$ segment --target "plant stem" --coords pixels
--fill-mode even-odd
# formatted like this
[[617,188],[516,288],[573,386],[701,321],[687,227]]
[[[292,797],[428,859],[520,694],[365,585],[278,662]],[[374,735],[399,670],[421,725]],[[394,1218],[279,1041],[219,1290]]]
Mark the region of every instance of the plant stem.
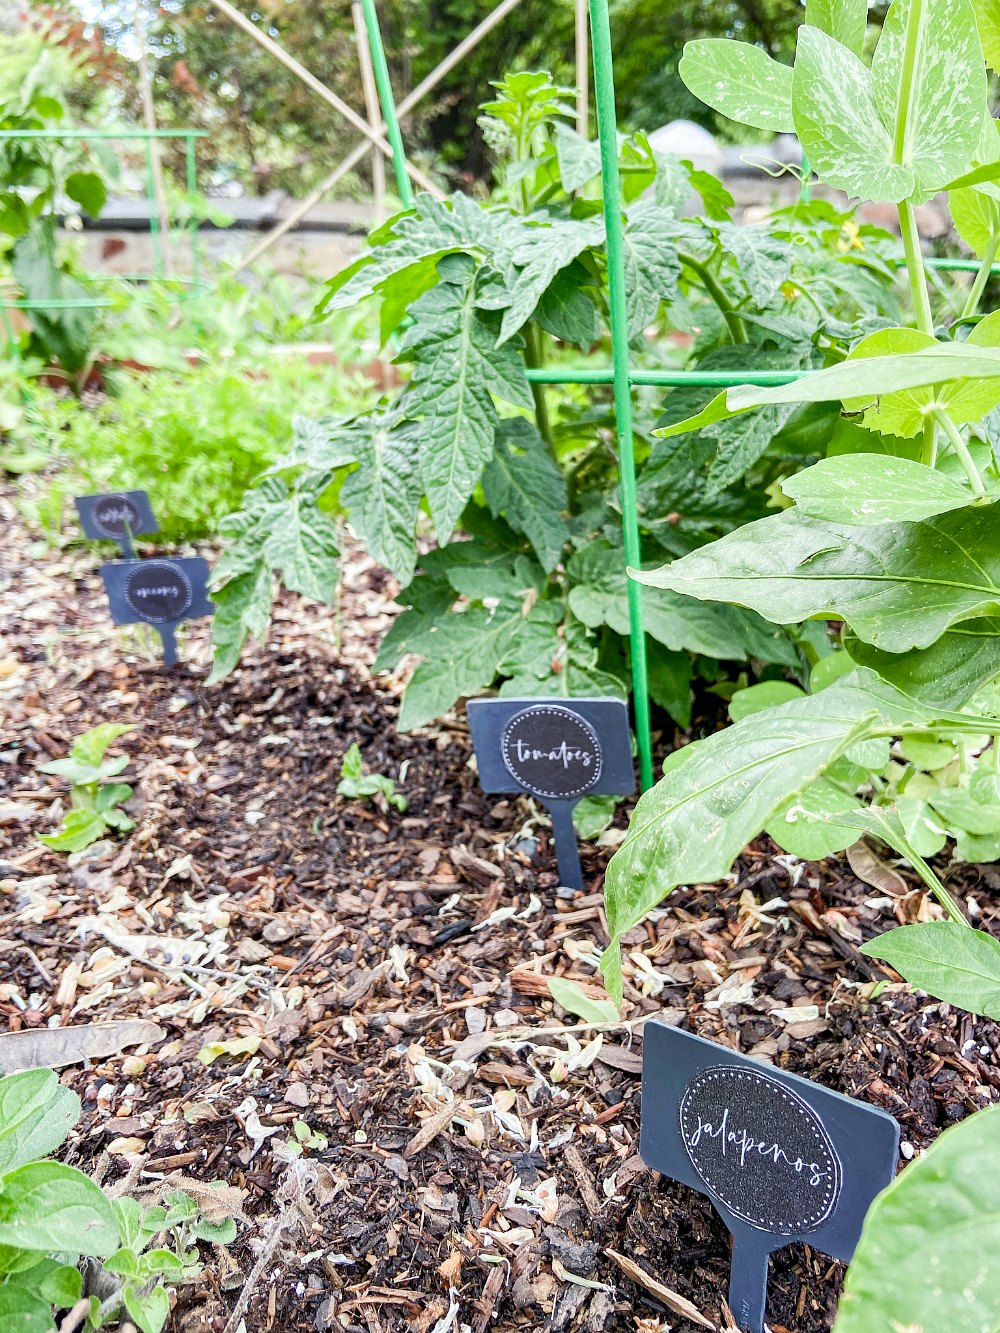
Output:
[[720,284],[704,262],[688,252],[679,249],[676,254],[681,263],[696,273],[705,289],[719,309],[726,321],[732,341],[737,344],[746,344],[748,340],[745,327],[739,314],[729,300]]
[[980,496],[985,494],[985,486],[963,436],[948,414],[939,408],[935,408],[932,414],[935,421],[940,425],[947,435],[966,472],[973,491]]
[[918,875],[941,905],[952,922],[966,927],[971,928],[969,921],[938,877],[927,863],[910,848],[909,858]]
[[[539,432],[551,450],[554,446],[544,388],[542,384],[532,381],[531,386],[537,424]],[[532,369],[542,368],[543,358],[537,330],[530,321],[523,326],[522,331],[525,343],[524,352],[525,364]]]
[[1000,249],[1000,229],[993,232],[978,272],[962,311],[960,318],[965,319],[976,314],[981,299],[987,282],[991,274],[993,264]]
[[937,454],[937,428],[934,420],[929,417],[924,420],[923,435],[923,442],[921,456],[921,462],[930,467],[935,467]]
[[[919,86],[918,72],[925,15],[925,0],[911,0],[907,23],[892,145],[894,163],[908,166],[912,113]],[[933,319],[913,205],[908,199],[898,205],[900,228],[906,259],[907,273],[916,313],[918,327],[932,337],[934,332]]]
[[930,336],[934,337],[934,324],[919,238],[913,205],[908,201],[904,201],[898,207],[900,226],[906,260],[907,274],[915,309],[918,329]]

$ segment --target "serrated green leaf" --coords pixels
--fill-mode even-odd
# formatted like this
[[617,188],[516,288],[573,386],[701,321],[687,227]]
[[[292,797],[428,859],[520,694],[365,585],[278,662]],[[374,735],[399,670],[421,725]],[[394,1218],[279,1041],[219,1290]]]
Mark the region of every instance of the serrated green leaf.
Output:
[[401,408],[409,418],[420,418],[419,468],[422,485],[439,538],[444,541],[450,535],[492,453],[497,415],[492,393],[517,406],[531,407],[532,399],[520,357],[511,345],[496,346],[496,315],[476,308],[474,271],[469,260],[453,260],[438,287],[422,297],[413,310],[415,322],[405,337],[401,356],[414,362],[413,378]]
[[272,568],[280,571],[285,586],[290,590],[326,604],[333,602],[339,575],[339,551],[335,526],[328,516],[318,507],[315,489],[305,488],[294,491],[281,506],[274,506],[270,516],[270,526],[261,546],[262,559]]
[[641,204],[630,212],[623,233],[623,248],[629,337],[636,337],[655,319],[662,301],[675,299],[678,293],[678,280],[681,268],[675,246],[670,239],[676,230],[676,219],[671,211],[653,204]]
[[1000,1108],[992,1107],[947,1130],[875,1200],[865,1220],[859,1244],[849,1267],[833,1333],[885,1333],[889,1330],[918,1330],[922,1333],[983,1333],[996,1328],[1000,1297],[1000,1273],[993,1259],[1000,1241],[1000,1205],[995,1185],[1000,1169]]
[[821,29],[858,56],[863,55],[868,16],[868,0],[806,0],[805,24]]
[[638,801],[626,840],[609,864],[605,882],[607,914],[612,941],[601,962],[611,996],[622,994],[615,977],[619,938],[680,884],[722,879],[736,857],[782,805],[814,780],[869,729],[878,702],[863,699],[864,692],[835,688],[750,717],[685,748],[683,760]]
[[512,249],[510,262],[514,271],[509,282],[510,302],[503,315],[497,346],[501,346],[511,339],[532,315],[537,304],[558,273],[577,258],[584,250],[602,245],[604,240],[604,223],[602,217],[581,221],[564,220],[543,224],[520,223],[518,239]]
[[687,41],[677,71],[688,90],[708,106],[735,121],[772,133],[792,133],[795,127],[792,111],[792,69],[775,61],[762,49],[747,42],[711,38]]
[[685,652],[672,652],[653,640],[647,648],[648,689],[651,699],[668,713],[678,726],[685,729],[690,726],[692,711],[691,683],[693,676],[691,656]]
[[912,985],[937,998],[976,1014],[995,1019],[1000,1018],[1000,942],[984,932],[949,921],[920,923],[890,930],[862,946],[861,953],[886,961]]
[[80,1117],[80,1100],[74,1092],[62,1086],[51,1070],[30,1070],[0,1078],[0,1175],[35,1160],[49,1156],[63,1143],[70,1130]]
[[502,419],[498,424],[493,455],[482,474],[483,493],[494,517],[504,516],[512,528],[529,539],[544,569],[550,573],[558,562],[570,532],[563,514],[568,504],[565,479],[551,452],[533,424],[525,419]]
[[744,283],[755,305],[763,311],[771,304],[781,286],[790,276],[794,251],[789,243],[775,236],[767,226],[720,223],[711,227],[724,251],[735,259],[740,280]]
[[893,162],[891,137],[879,114],[871,72],[856,54],[816,27],[804,26],[799,29],[792,93],[794,128],[810,163],[826,184],[843,190],[849,197],[896,203],[909,198],[917,185],[913,169]]
[[597,1000],[588,995],[576,982],[560,977],[549,977],[547,981],[548,989],[553,998],[563,1009],[582,1018],[585,1022],[596,1024],[619,1023],[620,1013],[617,1005],[611,1000]]
[[965,507],[976,498],[968,487],[921,463],[871,454],[854,454],[828,458],[782,482],[782,489],[806,517],[862,526],[872,526],[887,522],[914,521]]
[[[924,201],[968,168],[977,156],[987,92],[986,73],[971,0],[922,0],[919,36],[913,58],[912,94],[907,113],[906,163],[915,176],[916,188],[910,195],[916,202]],[[876,105],[886,126],[895,125],[900,86],[903,78],[908,20],[914,0],[894,0],[886,17],[872,64],[872,79]]]
[[206,683],[211,686],[228,676],[238,663],[243,649],[249,638],[263,639],[269,623],[272,595],[272,576],[270,568],[262,561],[256,561],[250,569],[231,578],[220,588],[214,591],[215,612],[212,625],[213,666]]
[[892,653],[927,647],[958,622],[976,617],[1000,615],[1000,508],[993,506],[959,510],[917,523],[897,523],[864,528],[803,518],[793,510],[750,524],[660,570],[629,573],[644,584],[711,601],[729,601],[751,608],[775,624],[789,624],[820,616],[846,620],[859,640]]
[[[349,514],[351,525],[373,558],[388,568],[404,584],[412,576],[416,557],[416,528],[421,488],[418,472],[420,447],[427,424],[401,423],[397,417],[386,414],[370,418],[358,448],[359,466],[346,477],[340,491],[340,502]],[[409,401],[407,396],[399,406],[404,412]]]
[[118,1245],[118,1230],[113,1208],[97,1185],[81,1172],[73,1168],[49,1162],[34,1162],[4,1174],[0,1201],[0,1244],[71,1255],[99,1255],[111,1253]]
[[577,261],[558,272],[547,290],[542,294],[534,313],[534,317],[539,326],[559,340],[588,349],[600,336],[600,323],[597,306],[585,288],[592,280],[586,269]]
[[601,168],[601,147],[599,141],[591,141],[578,134],[573,128],[557,121],[552,127],[562,188],[567,194],[573,194],[600,174]]

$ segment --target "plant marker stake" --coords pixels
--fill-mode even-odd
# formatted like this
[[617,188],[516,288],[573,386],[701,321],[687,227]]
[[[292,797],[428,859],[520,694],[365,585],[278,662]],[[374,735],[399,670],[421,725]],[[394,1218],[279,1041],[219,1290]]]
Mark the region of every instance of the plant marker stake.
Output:
[[108,597],[113,621],[117,625],[144,623],[151,625],[161,638],[165,666],[172,667],[177,663],[176,630],[183,621],[213,614],[214,606],[208,596],[209,565],[203,557],[164,558],[156,557],[143,560],[127,560],[102,565],[101,574]]
[[75,506],[85,535],[91,539],[116,541],[125,559],[137,560],[133,536],[158,532],[158,525],[152,511],[147,493],[141,489],[76,497]]
[[467,711],[482,787],[487,793],[526,792],[542,802],[550,813],[561,885],[577,890],[584,887],[573,815],[574,806],[586,795],[627,794],[634,790],[635,780],[629,740],[627,707],[621,699],[495,698],[469,700]]
[[[641,547],[637,510],[628,334],[616,112],[608,0],[589,0],[595,88],[594,95],[600,145],[607,260],[614,397],[622,511],[623,544],[628,566],[641,568]],[[647,661],[641,585],[628,578],[631,663],[633,682],[633,706],[640,761],[641,786],[644,791],[653,785],[652,744]]]
[[648,1166],[708,1197],[733,1236],[728,1305],[739,1327],[749,1333],[764,1333],[769,1253],[799,1241],[847,1263],[854,1254],[866,1214],[875,1196],[892,1182],[898,1161],[899,1124],[884,1111],[710,1042],[653,1018],[644,1027],[640,1153]]

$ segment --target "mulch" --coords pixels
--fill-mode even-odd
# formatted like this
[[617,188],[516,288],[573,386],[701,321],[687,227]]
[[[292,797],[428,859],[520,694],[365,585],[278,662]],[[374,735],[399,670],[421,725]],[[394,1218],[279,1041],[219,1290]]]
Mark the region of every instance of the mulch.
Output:
[[[330,1330],[334,1333],[673,1330],[734,1327],[724,1307],[729,1237],[705,1199],[647,1169],[637,1153],[643,1018],[652,1015],[886,1109],[899,1118],[907,1160],[946,1127],[997,1098],[998,1026],[914,994],[857,946],[891,924],[935,914],[917,883],[873,858],[803,865],[760,840],[721,884],[680,889],[627,943],[625,1027],[597,1037],[551,1001],[545,978],[565,975],[598,993],[597,954],[608,938],[600,894],[605,864],[628,819],[624,805],[602,846],[584,848],[585,891],[559,888],[546,820],[529,800],[486,796],[478,788],[463,714],[409,736],[395,732],[400,681],[373,681],[366,666],[391,614],[391,584],[363,558],[351,557],[340,613],[282,600],[273,636],[223,685],[206,690],[207,626],[193,626],[179,666],[168,671],[134,633],[110,628],[92,552],[32,546],[10,493],[0,499],[5,538],[0,565],[0,1027],[10,1031],[131,1018],[153,1019],[165,1032],[160,1043],[61,1071],[85,1108],[63,1158],[153,1198],[165,1180],[225,1181],[240,1230],[231,1247],[203,1246],[204,1276],[176,1291],[170,1333]],[[54,826],[66,789],[35,766],[66,753],[74,736],[107,719],[136,726],[121,742],[135,787],[133,832],[72,857],[50,852],[32,837]],[[774,1333],[826,1333],[834,1316],[843,1269],[819,1252],[793,1245],[772,1258],[769,1321]],[[341,759],[357,741],[368,770],[392,776],[408,802],[405,813],[336,796]],[[975,900],[985,929],[997,930],[995,868],[951,867],[951,889]],[[667,1308],[671,1291],[701,1312],[702,1324]],[[616,1254],[648,1275],[635,1282]]]

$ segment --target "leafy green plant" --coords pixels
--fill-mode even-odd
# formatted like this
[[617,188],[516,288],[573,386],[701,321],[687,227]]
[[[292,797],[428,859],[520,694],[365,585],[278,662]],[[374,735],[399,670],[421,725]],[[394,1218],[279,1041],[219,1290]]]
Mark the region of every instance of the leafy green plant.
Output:
[[77,1169],[44,1160],[59,1147],[80,1115],[79,1099],[47,1070],[35,1070],[0,1078],[0,1326],[30,1333],[51,1333],[54,1309],[70,1308],[82,1297],[83,1275],[69,1260],[84,1256],[106,1256],[114,1251],[119,1241],[118,1219],[111,1203],[96,1184]]
[[[89,297],[71,260],[58,245],[56,208],[67,203],[97,218],[106,202],[107,180],[116,173],[115,159],[101,147],[82,140],[18,139],[0,136],[0,251],[20,296],[40,304],[31,310],[24,351],[60,365],[75,386],[84,384],[92,360],[96,313],[86,305]],[[66,108],[47,81],[48,63],[43,57],[0,102],[0,131],[38,131],[60,127],[66,120]]]
[[1000,1214],[997,1207],[997,1182],[1000,1175],[1000,1108],[992,1107],[947,1130],[920,1158],[912,1163],[877,1197],[866,1218],[860,1242],[848,1271],[834,1333],[883,1333],[887,1330],[918,1330],[922,1333],[979,1333],[996,1327],[1000,1300],[1000,1278],[993,1257],[1000,1234]]
[[[457,194],[442,204],[425,195],[370,236],[370,249],[329,283],[323,312],[377,302],[383,335],[409,376],[402,388],[362,415],[295,420],[291,446],[223,528],[228,544],[218,567],[214,681],[234,668],[247,637],[265,633],[276,576],[289,590],[330,601],[337,586],[337,520],[346,519],[372,555],[401,581],[403,611],[382,644],[376,667],[393,671],[406,656],[419,659],[404,695],[400,725],[407,730],[437,717],[462,697],[493,686],[508,695],[623,694],[628,676],[628,593],[622,548],[613,414],[608,390],[551,390],[526,375],[581,350],[604,354],[609,344],[599,148],[571,129],[572,97],[543,73],[518,73],[498,84],[480,122],[498,161],[495,197],[483,206]],[[821,365],[844,358],[854,321],[896,319],[892,239],[820,201],[778,214],[772,227],[737,228],[730,219],[731,198],[715,179],[652,150],[641,132],[621,140],[629,326],[638,364],[711,370]],[[684,554],[767,512],[769,489],[823,446],[837,425],[833,409],[782,407],[701,434],[684,459],[651,436],[663,404],[644,391],[636,415],[640,518],[650,558]],[[683,726],[690,720],[692,679],[718,680],[727,661],[806,671],[816,650],[811,629],[777,629],[737,607],[705,607],[686,595],[652,592],[647,599],[652,695]],[[667,404],[674,421],[704,403],[704,392],[684,390]],[[706,216],[686,220],[685,206],[699,191]],[[430,529],[436,549],[417,539]]]
[[105,754],[110,744],[134,728],[121,724],[103,723],[74,739],[67,758],[39,765],[39,771],[67,779],[71,784],[71,807],[64,815],[55,834],[39,835],[39,841],[55,851],[78,852],[101,838],[109,828],[124,832],[134,827],[134,821],[119,807],[131,798],[133,790],[129,784],[110,781],[124,770],[130,760],[126,754],[106,759]]
[[[777,410],[812,408],[838,413],[823,459],[781,483],[790,508],[745,526],[654,571],[630,571],[655,590],[752,609],[772,624],[838,623],[849,672],[807,695],[793,690],[669,758],[661,782],[639,800],[626,841],[610,863],[605,886],[613,940],[602,964],[611,993],[621,995],[619,940],[676,885],[723,876],[746,843],[765,827],[781,839],[793,814],[802,834],[813,820],[824,854],[854,842],[859,828],[884,839],[920,870],[924,863],[913,843],[948,827],[925,814],[948,809],[968,837],[990,837],[995,800],[993,770],[999,727],[995,698],[969,703],[1000,671],[1000,525],[995,500],[1000,491],[994,417],[1000,398],[1000,316],[976,317],[985,279],[975,282],[964,309],[948,330],[936,328],[917,235],[913,208],[940,188],[992,198],[1000,172],[1000,139],[985,102],[986,72],[974,8],[967,0],[894,0],[869,68],[855,51],[867,7],[859,0],[836,7],[810,6],[799,40],[794,71],[728,42],[698,43],[685,59],[685,77],[720,109],[749,123],[794,129],[820,178],[854,196],[897,204],[916,327],[858,328],[846,357],[777,389],[736,388],[666,425],[659,434],[672,456],[683,458],[703,435]],[[989,760],[953,770],[954,786],[925,781],[920,765],[943,757],[936,746],[960,743],[982,755],[993,737]],[[882,775],[896,742],[914,757],[913,773],[889,771],[888,793]],[[737,74],[747,60],[760,67],[752,89]],[[965,841],[966,851],[995,855],[995,845]],[[955,925],[966,931],[966,917],[942,898]],[[854,797],[859,787],[875,798],[870,813]],[[988,39],[996,17],[979,13]]]
[[337,788],[337,794],[349,800],[370,799],[385,808],[391,806],[401,812],[407,809],[407,800],[396,791],[396,781],[381,774],[365,772],[361,752],[357,743],[352,743],[345,754],[341,767],[340,778]]

